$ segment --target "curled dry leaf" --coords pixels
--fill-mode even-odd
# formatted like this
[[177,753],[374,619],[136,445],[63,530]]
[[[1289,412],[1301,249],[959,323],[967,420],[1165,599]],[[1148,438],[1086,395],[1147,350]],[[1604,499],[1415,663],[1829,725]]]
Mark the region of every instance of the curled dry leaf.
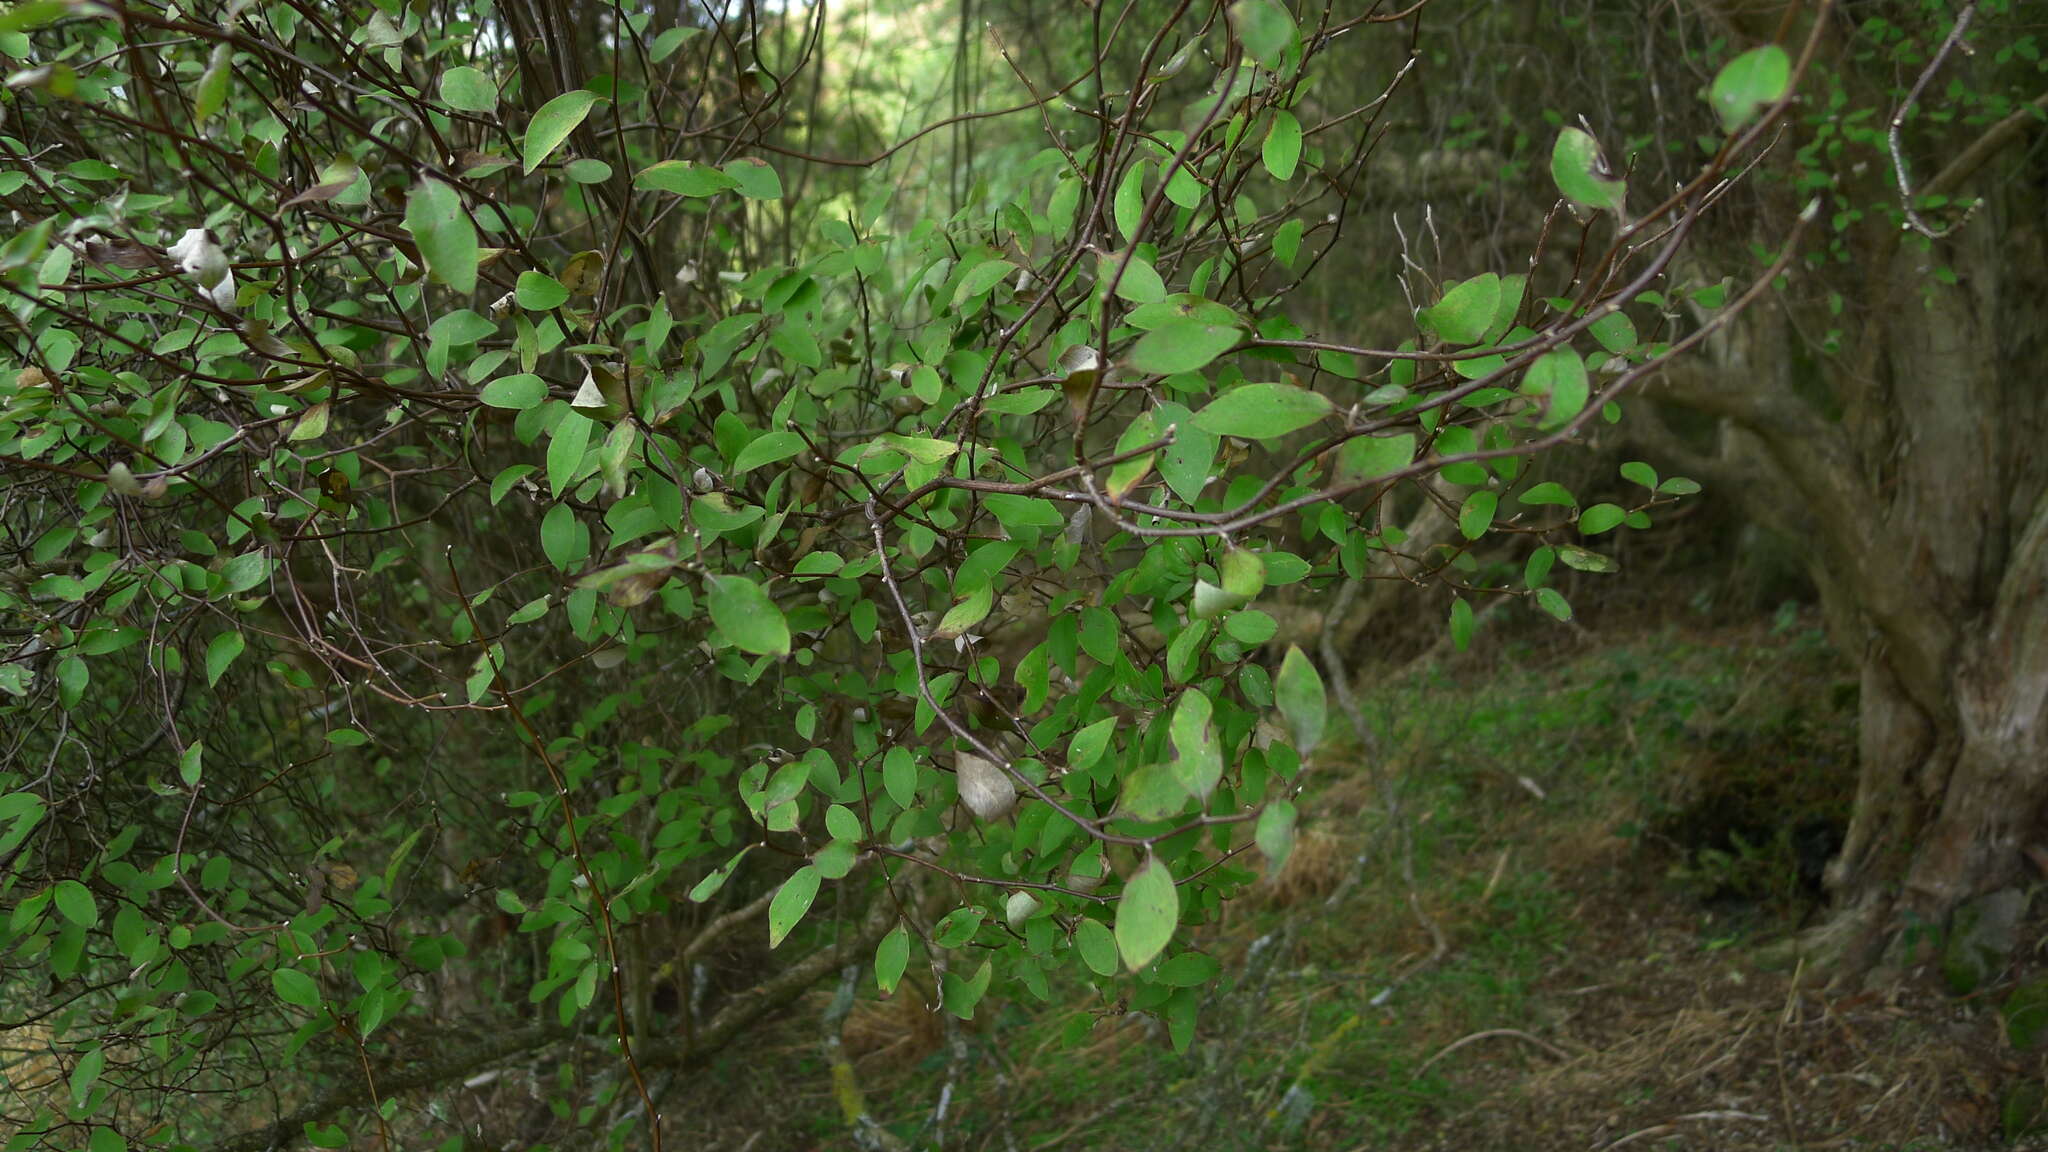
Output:
[[960,798],[979,819],[986,821],[996,820],[1008,814],[1016,803],[1017,791],[1014,783],[1001,767],[988,759],[969,753],[959,753],[956,757],[957,786]]
[[160,256],[148,246],[125,237],[104,237],[86,242],[86,256],[95,263],[131,270],[155,268],[160,262]]
[[603,266],[603,253],[592,250],[577,253],[566,262],[558,278],[573,296],[585,296],[594,295],[602,284]]
[[1062,376],[1062,390],[1069,406],[1070,415],[1078,425],[1085,417],[1101,374],[1102,360],[1100,355],[1092,346],[1078,345],[1065,351],[1059,358],[1058,369]]

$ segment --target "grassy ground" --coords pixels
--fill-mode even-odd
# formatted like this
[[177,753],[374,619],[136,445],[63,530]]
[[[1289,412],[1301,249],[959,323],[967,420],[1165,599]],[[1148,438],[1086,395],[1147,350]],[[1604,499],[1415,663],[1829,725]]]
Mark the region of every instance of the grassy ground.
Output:
[[[1485,652],[1420,664],[1357,687],[1369,731],[1345,766],[1316,783],[1311,825],[1286,872],[1268,878],[1202,940],[1233,974],[1212,995],[1190,1054],[1175,1057],[1158,1020],[1102,1005],[1080,986],[1057,990],[1053,1007],[1014,1003],[950,1030],[911,998],[858,1005],[842,1033],[872,1114],[915,1146],[999,1150],[1358,1149],[1719,1149],[2004,1147],[2025,1126],[2041,1061],[2006,1044],[1993,995],[1955,1001],[1924,978],[1853,997],[1794,990],[1793,974],[1759,969],[1752,948],[1793,931],[1809,916],[1853,766],[1854,687],[1805,620],[1785,615],[1773,624],[1718,632],[1665,630],[1597,643],[1495,637]],[[699,1094],[706,1148],[848,1148],[811,1027],[798,1020],[731,1055]]]

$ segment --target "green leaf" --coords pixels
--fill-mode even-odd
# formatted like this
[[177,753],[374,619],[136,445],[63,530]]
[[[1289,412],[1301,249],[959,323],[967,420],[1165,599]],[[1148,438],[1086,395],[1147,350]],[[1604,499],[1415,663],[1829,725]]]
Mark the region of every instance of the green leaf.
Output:
[[1288,434],[1321,420],[1333,411],[1333,403],[1325,396],[1296,386],[1282,383],[1251,383],[1235,388],[1212,401],[1193,417],[1195,426],[1211,433],[1250,439],[1264,439]]
[[1282,110],[1277,112],[1262,147],[1262,160],[1269,173],[1278,181],[1292,180],[1300,159],[1303,145],[1303,133],[1300,123],[1292,113]]
[[812,855],[811,862],[823,879],[838,880],[848,875],[857,861],[858,853],[857,842],[849,839],[834,839]]
[[286,1003],[309,1010],[317,1010],[321,1003],[319,988],[313,977],[302,971],[292,968],[280,968],[272,972],[272,983],[277,996]]
[[462,111],[484,113],[494,112],[498,102],[497,88],[484,73],[474,67],[458,66],[443,72],[439,85],[440,98],[451,107]]
[[985,959],[971,976],[963,975],[957,970],[949,969],[942,974],[941,1000],[946,1011],[960,1019],[972,1019],[975,1009],[991,983],[993,971],[992,959]]
[[1236,346],[1244,335],[1237,326],[1206,323],[1191,319],[1169,321],[1144,334],[1131,349],[1128,359],[1131,370],[1141,373],[1165,376],[1201,369]]
[[745,198],[763,200],[777,200],[783,196],[783,189],[777,171],[765,161],[754,157],[742,157],[724,165],[723,173],[733,181],[733,187]]
[[1260,594],[1266,582],[1266,570],[1264,561],[1259,555],[1245,548],[1231,546],[1217,563],[1223,589],[1238,604],[1249,602]]
[[422,179],[409,196],[404,226],[411,236],[428,270],[451,289],[464,295],[475,290],[479,249],[474,226],[462,206],[459,193],[452,186],[429,177]]
[[565,569],[582,558],[580,554],[585,546],[583,541],[580,522],[567,504],[558,503],[549,508],[543,517],[540,532],[543,554],[559,569]]
[[999,258],[987,260],[977,265],[961,279],[954,298],[956,304],[970,301],[988,292],[997,284],[1008,278],[1018,267],[1014,262]]
[[479,394],[480,401],[488,406],[504,409],[523,410],[538,406],[548,395],[547,385],[539,376],[531,374],[520,374],[495,379],[486,384]]
[[889,798],[902,808],[909,809],[915,804],[917,775],[915,759],[908,750],[899,745],[890,748],[884,759],[883,772],[884,786]]
[[1174,753],[1172,768],[1176,778],[1190,795],[1198,799],[1206,799],[1219,781],[1223,770],[1222,750],[1211,724],[1214,706],[1199,689],[1189,688],[1182,695],[1171,720],[1170,732]]
[[1747,124],[1762,108],[1783,98],[1789,88],[1791,65],[1790,56],[1782,47],[1772,44],[1754,49],[1737,57],[1721,69],[1709,89],[1708,98],[1720,120],[1724,131],[1732,133]]
[[1561,545],[1556,548],[1557,557],[1569,567],[1579,571],[1602,573],[1614,571],[1618,566],[1612,558],[1586,549],[1571,545]]
[[1495,273],[1487,272],[1457,284],[1445,292],[1438,304],[1424,311],[1423,317],[1445,342],[1456,344],[1473,344],[1481,340],[1490,326],[1500,302],[1502,289],[1501,278]]
[[79,881],[67,879],[59,882],[53,887],[52,900],[59,913],[66,919],[81,927],[90,928],[98,923],[98,911],[90,890]]
[[1108,716],[1077,731],[1068,743],[1067,766],[1069,771],[1086,771],[1099,762],[1106,751],[1117,724],[1116,716]]
[[1654,468],[1643,461],[1628,461],[1620,466],[1620,475],[1625,479],[1654,491],[1658,488],[1659,478]]
[[732,470],[735,475],[740,475],[762,466],[794,456],[804,450],[805,444],[802,436],[790,431],[777,431],[767,433],[755,439],[739,452],[734,461]]
[[496,324],[467,308],[450,312],[438,318],[429,327],[430,340],[451,345],[464,345],[473,344],[496,332]]
[[1112,212],[1117,229],[1127,243],[1135,241],[1144,201],[1144,176],[1147,165],[1143,160],[1131,165],[1120,180],[1112,202]]
[[1509,331],[1522,305],[1527,290],[1527,274],[1511,274],[1501,278],[1501,290],[1493,317],[1481,341],[1488,343],[1497,342]]
[[1230,26],[1249,55],[1269,68],[1278,69],[1286,52],[1291,48],[1297,35],[1296,23],[1290,13],[1276,0],[1237,0],[1229,9]]
[[863,457],[877,452],[892,451],[901,452],[921,464],[937,464],[951,457],[959,451],[959,442],[934,438],[886,434],[873,441],[863,452]]
[[[1116,294],[1119,298],[1138,304],[1148,304],[1163,300],[1167,294],[1163,280],[1150,262],[1141,256],[1132,256],[1116,284]],[[1101,270],[1104,280],[1114,274],[1121,259],[1121,254],[1106,254],[1101,261]]]
[[295,442],[316,440],[327,431],[330,412],[329,404],[324,401],[313,405],[304,411],[294,425],[287,437],[287,442]]
[[198,740],[190,743],[180,757],[180,779],[188,788],[196,787],[202,775],[204,752],[204,740]]
[[1475,618],[1469,603],[1461,597],[1453,599],[1449,620],[1449,632],[1455,651],[1462,652],[1468,649],[1475,627]]
[[807,863],[791,874],[771,900],[768,911],[769,945],[771,949],[778,947],[809,910],[819,889],[820,879],[818,871]]
[[551,494],[559,499],[576,476],[583,462],[594,421],[574,411],[564,413],[552,434],[546,456],[546,470]]
[[1561,622],[1568,621],[1572,618],[1572,609],[1564,596],[1552,588],[1544,587],[1536,590],[1535,595],[1538,605],[1541,609]]
[[94,1129],[87,1147],[87,1152],[128,1152],[129,1146],[128,1142],[122,1134],[112,1127],[100,1127]]
[[1621,524],[1628,514],[1623,509],[1612,503],[1600,503],[1585,509],[1579,519],[1579,527],[1581,532],[1587,535],[1597,535],[1608,531]]
[[1547,481],[1535,485],[1517,497],[1520,503],[1531,506],[1554,505],[1576,508],[1578,502],[1571,492],[1559,483]]
[[977,906],[970,906],[957,909],[945,916],[932,929],[932,942],[941,948],[956,949],[968,944],[979,930],[986,916],[986,910]]
[[215,687],[227,669],[246,649],[246,640],[239,631],[229,631],[217,635],[209,642],[204,659],[206,680],[209,687]]
[[657,36],[649,50],[650,61],[658,64],[676,51],[683,43],[701,33],[704,29],[694,26],[680,26],[667,29]]
[[1416,437],[1411,432],[1378,437],[1359,437],[1345,442],[1338,451],[1337,478],[1346,483],[1372,479],[1399,471],[1414,461]]
[[85,1107],[93,1087],[103,1071],[105,1062],[105,1050],[96,1046],[79,1058],[69,1079],[69,1089],[73,1101],[81,1110]]
[[909,937],[904,927],[900,923],[884,937],[877,947],[874,969],[878,989],[885,996],[892,994],[906,970],[909,952]]
[[1640,341],[1633,323],[1626,314],[1616,311],[1602,316],[1590,325],[1589,331],[1607,351],[1616,355],[1623,355],[1635,349]]
[[[1558,347],[1544,354],[1526,372],[1520,389],[1524,394],[1547,398],[1547,405],[1541,425],[1546,430],[1566,425],[1584,410],[1590,391],[1590,382],[1582,359],[1568,347]],[[1523,503],[1534,502],[1523,496]]]
[[1283,266],[1293,270],[1305,230],[1305,224],[1299,219],[1290,219],[1276,230],[1272,242],[1272,246],[1275,256]]
[[712,621],[728,640],[743,651],[756,655],[785,656],[790,652],[790,632],[782,611],[758,584],[744,576],[711,574],[706,577],[710,585],[707,600]]
[[1468,540],[1478,540],[1492,527],[1499,499],[1495,492],[1484,489],[1472,492],[1466,499],[1461,509],[1458,521],[1461,534]]
[[1296,750],[1305,758],[1318,745],[1324,732],[1327,716],[1326,691],[1319,673],[1299,646],[1290,644],[1274,684],[1275,702],[1289,726]]
[[1625,205],[1626,183],[1610,170],[1594,137],[1580,128],[1566,127],[1560,131],[1552,153],[1551,174],[1559,190],[1566,198],[1583,207],[1621,214]]
[[1277,800],[1270,803],[1261,813],[1255,829],[1255,843],[1269,861],[1268,875],[1277,874],[1284,866],[1293,849],[1296,839],[1297,813],[1295,806],[1287,800]]
[[1127,968],[1135,972],[1150,963],[1169,943],[1177,925],[1179,898],[1172,874],[1156,856],[1148,855],[1144,864],[1126,885],[1117,907],[1114,934],[1118,950]]
[[195,122],[203,124],[212,118],[225,104],[233,74],[232,61],[232,45],[223,41],[213,46],[208,65],[194,89],[193,114]]
[[930,639],[951,639],[964,635],[975,625],[987,617],[993,606],[994,589],[992,584],[981,584],[950,606],[931,635]]
[[734,873],[737,867],[750,850],[759,845],[749,844],[733,855],[724,865],[700,879],[687,894],[687,898],[693,903],[702,903],[720,890]]
[[551,276],[534,270],[520,272],[516,287],[516,299],[521,307],[530,311],[549,311],[565,303],[569,298],[570,294],[567,288]]
[[562,94],[549,101],[536,112],[525,133],[522,152],[524,173],[529,175],[544,163],[571,133],[580,125],[599,98],[595,93],[579,89]]
[[0,13],[0,34],[11,34],[43,26],[71,13],[75,6],[73,0],[25,0]]
[[1108,927],[1098,921],[1084,917],[1078,921],[1073,933],[1073,943],[1087,967],[1098,975],[1106,977],[1115,975],[1118,971],[1116,938]]
[[667,192],[685,197],[703,198],[740,187],[739,179],[712,167],[688,161],[663,161],[641,171],[633,180],[636,188]]

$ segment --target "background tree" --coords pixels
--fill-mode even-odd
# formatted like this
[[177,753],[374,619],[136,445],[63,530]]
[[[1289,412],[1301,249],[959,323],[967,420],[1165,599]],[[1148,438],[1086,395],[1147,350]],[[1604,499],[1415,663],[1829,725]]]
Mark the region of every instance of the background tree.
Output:
[[[2022,884],[2048,788],[2048,603],[2039,594],[2048,563],[2048,460],[2034,445],[2048,415],[2031,377],[2042,343],[2041,125],[2048,102],[2039,52],[2027,35],[2048,13],[2037,5],[1968,3],[1948,12],[1915,5],[1847,5],[1814,22],[1829,66],[1786,142],[1799,161],[1756,215],[1763,236],[1800,196],[1826,194],[1833,239],[1811,252],[1803,275],[1695,364],[1671,372],[1659,398],[1718,418],[1723,432],[1712,442],[1646,433],[1684,467],[1721,482],[1756,519],[1803,541],[1836,647],[1860,665],[1860,778],[1845,845],[1828,873],[1842,913],[1818,941],[1825,955],[1867,965],[1905,917],[1943,925],[1959,904]],[[1714,15],[1734,36],[1756,29],[1755,19],[1731,7]]]

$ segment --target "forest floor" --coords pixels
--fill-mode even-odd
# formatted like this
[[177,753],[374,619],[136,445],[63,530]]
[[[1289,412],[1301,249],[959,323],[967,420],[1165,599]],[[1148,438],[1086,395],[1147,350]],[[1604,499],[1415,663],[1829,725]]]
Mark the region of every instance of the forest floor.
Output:
[[[1750,628],[1630,628],[1611,622],[1573,637],[1503,627],[1467,655],[1422,657],[1357,689],[1368,728],[1346,771],[1327,773],[1303,808],[1316,814],[1286,870],[1261,880],[1196,938],[1229,972],[1204,1008],[1194,1045],[1176,1056],[1161,1023],[1072,981],[1044,1005],[1025,999],[986,1004],[970,1024],[930,1014],[916,989],[858,1003],[840,1033],[870,1114],[908,1147],[1027,1152],[1275,1149],[1530,1152],[1607,1150],[1956,1149],[2048,1147],[2038,1136],[2047,1060],[2012,1043],[2040,1025],[2011,1015],[2043,963],[2031,947],[2006,978],[1958,998],[1926,961],[1939,943],[1930,932],[1894,970],[1862,990],[1827,990],[1761,958],[1818,913],[1818,866],[1832,849],[1854,763],[1854,683],[1806,618],[1790,610]],[[685,1104],[698,1148],[760,1151],[853,1148],[821,1050],[822,991],[803,1010],[726,1055]]]

